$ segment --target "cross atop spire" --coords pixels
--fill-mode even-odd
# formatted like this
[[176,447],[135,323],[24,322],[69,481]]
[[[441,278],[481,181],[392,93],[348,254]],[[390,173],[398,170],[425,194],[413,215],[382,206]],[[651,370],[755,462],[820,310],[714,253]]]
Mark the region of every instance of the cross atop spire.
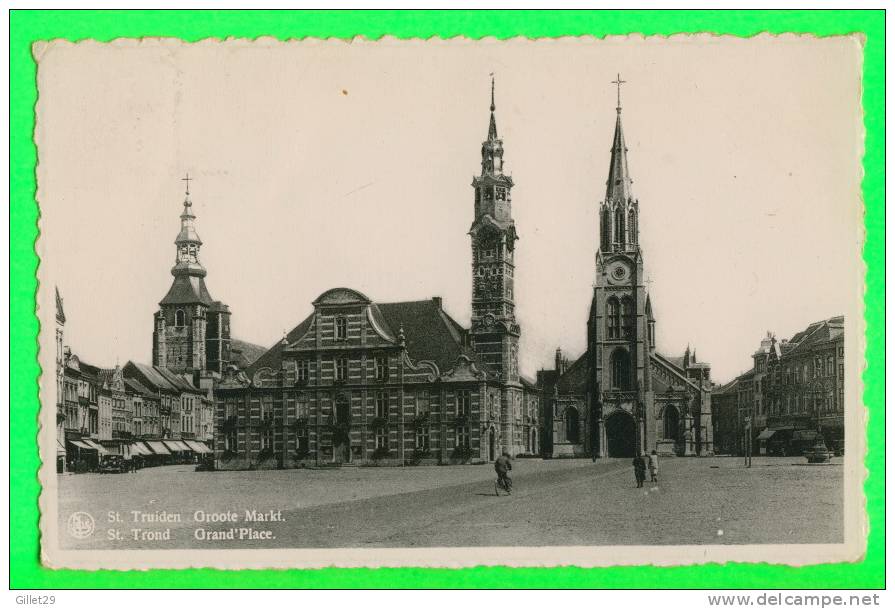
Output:
[[610,83],[617,85],[617,108],[616,106],[617,113],[621,113],[621,108],[620,95],[621,85],[626,83],[627,81],[622,80],[619,73],[617,73],[617,78]]
[[180,179],[186,182],[186,189],[185,193],[188,197],[189,193],[190,195],[189,184],[192,179],[193,178],[190,178],[189,174],[187,171],[185,178]]

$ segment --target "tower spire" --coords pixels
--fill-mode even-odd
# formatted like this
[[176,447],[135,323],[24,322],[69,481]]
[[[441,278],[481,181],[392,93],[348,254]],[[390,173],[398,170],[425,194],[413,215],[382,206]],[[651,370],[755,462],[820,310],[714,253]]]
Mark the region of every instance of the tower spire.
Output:
[[611,81],[617,88],[617,117],[611,152],[610,164],[607,182],[606,197],[607,201],[615,200],[621,202],[625,202],[633,198],[632,185],[633,181],[630,177],[626,154],[628,150],[626,146],[621,117],[621,106],[620,95],[621,85],[627,82],[621,79],[619,74],[615,80]]
[[495,113],[496,108],[495,101],[495,81],[494,74],[492,71],[491,76],[491,91],[490,118],[488,134],[488,141],[494,141],[498,139],[496,124]]

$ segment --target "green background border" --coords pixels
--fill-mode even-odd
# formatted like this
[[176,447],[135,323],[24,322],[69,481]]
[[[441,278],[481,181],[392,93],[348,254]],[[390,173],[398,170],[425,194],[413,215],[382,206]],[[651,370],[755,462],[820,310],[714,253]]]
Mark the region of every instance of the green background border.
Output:
[[[477,587],[724,588],[884,588],[884,367],[884,215],[885,11],[590,11],[586,12],[430,11],[351,11],[10,11],[10,494],[10,586],[16,588],[188,588]],[[866,131],[863,192],[866,204],[866,282],[867,362],[864,400],[869,412],[866,495],[870,526],[867,555],[864,561],[797,568],[760,564],[735,564],[664,568],[646,567],[519,569],[483,567],[459,570],[433,569],[343,569],[222,572],[209,569],[120,572],[52,571],[39,565],[37,411],[37,321],[34,310],[38,258],[34,250],[38,211],[35,199],[36,150],[32,138],[36,97],[36,66],[30,52],[31,42],[56,38],[109,40],[120,37],[166,36],[191,41],[207,38],[274,36],[281,39],[308,37],[436,37],[553,37],[566,35],[667,34],[704,31],[748,37],[765,31],[809,33],[825,36],[861,32],[866,35],[863,97]]]

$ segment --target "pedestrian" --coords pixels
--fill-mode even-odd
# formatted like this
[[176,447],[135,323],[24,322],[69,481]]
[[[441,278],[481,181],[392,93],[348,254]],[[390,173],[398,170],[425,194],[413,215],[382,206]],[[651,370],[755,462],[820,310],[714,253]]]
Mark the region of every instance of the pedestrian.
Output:
[[658,483],[658,476],[659,464],[657,452],[656,450],[653,450],[649,457],[649,469],[651,478],[651,482]]
[[512,480],[509,475],[509,472],[512,468],[511,458],[509,454],[505,452],[495,460],[494,467],[498,477],[497,483],[498,487],[502,487],[508,494],[511,494],[512,484]]
[[642,454],[637,454],[634,458],[632,462],[634,469],[636,483],[638,488],[642,488],[645,480],[646,464]]

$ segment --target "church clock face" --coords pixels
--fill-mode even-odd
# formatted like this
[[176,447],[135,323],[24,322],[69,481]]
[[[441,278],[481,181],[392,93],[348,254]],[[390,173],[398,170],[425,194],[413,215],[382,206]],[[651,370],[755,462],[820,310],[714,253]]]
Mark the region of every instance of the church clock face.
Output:
[[620,261],[617,261],[610,264],[607,269],[607,273],[610,283],[615,284],[620,284],[629,281],[631,274],[630,266],[624,262]]

